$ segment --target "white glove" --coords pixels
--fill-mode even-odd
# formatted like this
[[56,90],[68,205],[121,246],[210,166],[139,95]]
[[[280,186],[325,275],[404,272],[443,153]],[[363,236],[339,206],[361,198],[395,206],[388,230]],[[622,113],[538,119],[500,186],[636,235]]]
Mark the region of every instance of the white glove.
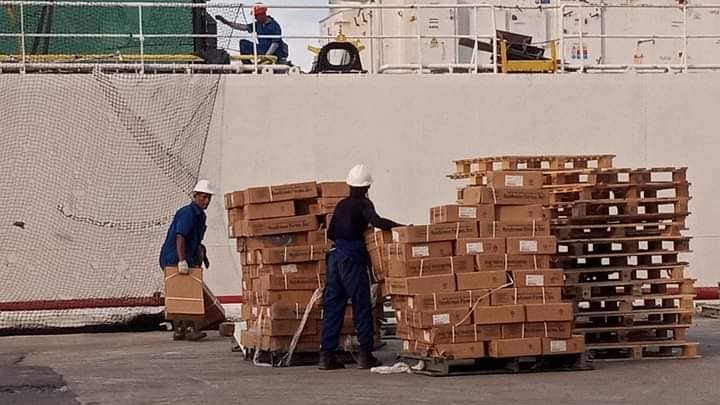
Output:
[[187,275],[190,274],[190,270],[187,261],[183,260],[178,263],[178,270],[179,274]]

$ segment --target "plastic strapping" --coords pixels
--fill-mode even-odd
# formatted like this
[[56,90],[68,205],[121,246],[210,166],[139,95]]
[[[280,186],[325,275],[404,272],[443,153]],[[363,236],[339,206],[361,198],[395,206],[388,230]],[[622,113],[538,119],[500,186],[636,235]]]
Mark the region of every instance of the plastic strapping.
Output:
[[288,247],[286,246],[285,245],[284,250],[283,262],[287,262],[288,251]]
[[295,305],[295,309],[296,319],[299,319],[300,317],[300,310],[299,303],[296,302]]
[[532,236],[535,237],[536,235],[536,221],[534,218],[532,221]]
[[290,289],[288,287],[288,278],[287,274],[285,274],[283,275],[284,279],[284,283],[285,289],[286,290]]
[[505,260],[504,269],[506,271],[508,271],[508,255],[507,252],[504,256]]
[[423,276],[424,266],[424,259],[420,259],[420,263],[419,276],[421,277]]
[[451,273],[454,274],[455,274],[454,265],[454,257],[452,256],[450,257]]
[[491,237],[495,238],[496,236],[496,225],[497,221],[492,221],[493,226],[492,233],[493,236]]
[[459,222],[458,221],[456,228],[456,232],[455,239],[458,239],[459,238],[460,228],[461,223]]
[[545,286],[541,287],[542,295],[543,304],[546,304],[545,287],[543,287]]
[[517,288],[513,288],[514,299],[513,301],[515,305],[517,305],[518,291],[517,291],[518,289]]
[[521,338],[524,339],[525,337],[525,325],[527,324],[523,323],[522,325],[522,329]]
[[319,273],[315,276],[317,276],[318,286],[318,288],[322,288],[323,286],[322,287],[322,282],[320,274]]
[[476,342],[478,341],[478,337],[477,324],[473,324],[474,336],[474,341]]
[[437,294],[435,293],[431,294],[433,295],[434,306],[434,310],[437,310]]
[[429,228],[430,225],[429,224],[425,226],[426,228],[426,242],[429,242],[430,241],[430,237]]
[[266,187],[268,188],[269,196],[270,196],[270,200],[271,202],[274,201],[273,193],[272,188],[271,186]]
[[496,204],[497,204],[497,198],[495,188],[494,186],[491,186],[491,189],[493,197],[493,203]]
[[310,245],[310,261],[313,261],[314,259],[314,245]]
[[547,322],[544,322],[545,336],[546,338],[549,337],[548,328]]
[[533,255],[534,269],[537,270],[538,268],[537,260],[537,256],[535,255]]

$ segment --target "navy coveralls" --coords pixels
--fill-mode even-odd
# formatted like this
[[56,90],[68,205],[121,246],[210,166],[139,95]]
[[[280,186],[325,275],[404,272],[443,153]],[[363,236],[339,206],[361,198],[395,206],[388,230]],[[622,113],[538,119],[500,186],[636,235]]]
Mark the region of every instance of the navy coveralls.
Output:
[[370,224],[385,231],[400,225],[394,222],[380,217],[376,212],[372,203],[366,196],[366,188],[351,188],[351,196],[338,203],[328,229],[328,238],[334,241],[335,247],[327,254],[327,268],[323,302],[324,317],[323,322],[321,348],[323,352],[334,352],[337,348],[346,305],[349,298],[352,302],[354,326],[357,332],[361,352],[370,353],[374,349],[372,308],[370,300],[370,282],[368,272],[368,256],[365,248],[363,235]]
[[[255,27],[258,36],[257,51],[257,55],[264,55],[270,48],[273,43],[277,43],[278,47],[274,54],[278,59],[278,63],[285,63],[288,57],[288,45],[280,38],[261,38],[265,35],[279,36],[283,34],[280,26],[272,17],[268,16],[264,23],[255,22]],[[240,53],[244,55],[253,55],[254,47],[252,41],[242,39],[239,44],[240,48]],[[249,33],[253,33],[253,24],[249,24],[247,29]]]
[[206,215],[201,207],[192,202],[177,211],[169,228],[167,235],[160,252],[160,265],[163,269],[168,266],[176,266],[179,260],[177,255],[176,238],[178,234],[182,235],[185,239],[185,258],[190,267],[200,266],[201,259],[199,253],[200,246],[207,228],[206,223]]

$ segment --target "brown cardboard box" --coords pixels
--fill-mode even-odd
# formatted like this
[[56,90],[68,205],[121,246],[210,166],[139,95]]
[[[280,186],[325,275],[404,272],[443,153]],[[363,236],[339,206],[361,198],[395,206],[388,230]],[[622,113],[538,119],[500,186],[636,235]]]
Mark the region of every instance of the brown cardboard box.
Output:
[[551,230],[550,221],[546,220],[539,220],[515,219],[517,220],[493,221],[481,221],[478,223],[479,227],[479,237],[501,237],[550,236]]
[[[261,334],[267,336],[293,336],[299,328],[301,321],[293,319],[289,320],[274,320],[262,318],[259,322],[260,326]],[[306,323],[301,336],[304,335],[317,335],[319,330],[318,325],[318,321],[312,320],[306,321]]]
[[491,186],[496,188],[510,188],[539,189],[542,187],[544,178],[542,172],[538,171],[492,171],[486,173],[487,182],[487,186]]
[[310,245],[308,246],[296,246],[276,248],[268,248],[255,251],[255,262],[263,264],[272,264],[295,263],[307,262],[319,260],[324,260],[326,254],[329,249],[329,245]]
[[414,328],[420,329],[441,326],[461,326],[457,324],[461,322],[463,323],[460,325],[472,324],[472,318],[468,313],[470,309],[446,309],[448,310],[428,311],[424,311],[420,312],[416,311],[409,311],[405,312],[405,320],[408,325]]
[[229,210],[229,209],[241,207],[245,204],[244,191],[236,191],[234,192],[225,194],[225,208]]
[[457,281],[457,289],[460,291],[470,290],[491,289],[497,288],[507,283],[507,276],[505,271],[482,271],[484,272],[460,273],[455,274]]
[[494,207],[492,204],[476,205],[464,205],[452,204],[450,205],[445,205],[432,207],[430,211],[430,220],[431,224],[450,223],[455,223],[463,221],[475,221],[487,220],[491,221],[494,220]]
[[505,288],[495,291],[491,297],[491,304],[496,306],[503,305],[526,304],[532,304],[555,303],[561,302],[562,296],[562,289],[559,287],[526,287],[522,288]]
[[537,204],[537,205],[504,206],[496,206],[495,211],[495,218],[497,221],[520,220],[535,220],[542,221],[549,220],[549,212],[541,205]]
[[404,261],[414,259],[434,257],[442,257],[453,256],[453,243],[449,241],[443,242],[418,243],[410,244],[399,244],[401,243],[387,244],[383,247],[389,261],[393,259]]
[[524,329],[525,323],[515,323],[513,324],[505,324],[501,325],[501,334],[500,339],[519,339],[524,338]]
[[514,270],[540,268],[548,268],[550,265],[550,255],[475,255],[475,262],[476,268],[481,271]]
[[244,303],[240,304],[241,319],[246,320],[252,320],[256,319],[257,307],[254,306],[249,304]]
[[255,292],[248,297],[253,305],[264,306],[279,304],[293,305],[298,304],[304,307],[308,304],[313,294],[313,291],[305,290],[300,291],[269,291]]
[[473,255],[504,254],[506,249],[505,238],[463,238],[456,241],[456,247],[455,251],[458,256],[469,255]]
[[385,280],[388,290],[390,294],[407,295],[435,293],[448,292],[452,292],[456,291],[455,275],[439,275],[437,276],[413,277],[403,279],[389,278]]
[[473,343],[441,344],[434,346],[432,354],[439,357],[458,360],[463,359],[475,359],[485,357],[485,347],[483,342],[475,342]]
[[562,322],[530,322],[525,324],[525,337],[540,337],[557,338],[561,339],[570,338],[572,334],[572,321],[564,321]]
[[540,237],[507,237],[507,254],[531,254],[535,255],[542,254],[555,254],[557,250],[557,245],[556,238],[552,236],[544,236]]
[[280,201],[305,199],[317,197],[318,193],[317,182],[298,183],[263,187],[253,187],[243,191],[245,204],[253,204]]
[[234,237],[247,236],[260,236],[284,234],[302,232],[318,229],[319,225],[316,216],[312,215],[299,216],[284,218],[257,220],[249,221],[251,220],[238,221],[231,225],[230,235]]
[[[263,318],[274,320],[299,320],[303,318],[305,312],[306,306],[299,303],[293,305],[281,304],[275,304],[259,307],[253,307],[252,312],[253,318],[256,318],[262,314]],[[322,319],[322,310],[316,304],[310,312],[308,319],[317,320]]]
[[317,274],[313,275],[309,275],[297,273],[291,273],[280,276],[270,275],[261,275],[259,278],[259,289],[270,291],[276,290],[280,291],[285,290],[313,290],[324,287],[325,279],[324,275]]
[[490,305],[490,297],[488,295],[489,290],[475,290],[473,291],[452,292],[444,293],[420,294],[407,297],[406,306],[409,310],[418,311],[458,309],[468,309],[478,301],[478,306],[486,306]]
[[245,219],[244,209],[241,207],[237,207],[239,208],[232,208],[227,210],[227,213],[228,223],[232,224],[233,223]]
[[426,242],[449,241],[461,238],[467,238],[478,237],[477,222],[466,222],[447,223],[424,225],[417,226],[417,225],[393,228],[393,242],[398,243],[421,243]]
[[511,339],[493,340],[488,343],[488,356],[498,358],[511,357],[534,356],[542,355],[542,343],[541,338],[527,338],[523,339]]
[[331,214],[334,212],[335,208],[340,201],[344,199],[344,197],[322,197],[317,199],[318,209],[319,214]]
[[320,182],[318,184],[319,196],[324,197],[347,197],[350,193],[350,189],[348,185],[344,182]]
[[[264,336],[259,336],[255,331],[245,330],[240,333],[240,344],[247,347],[257,348],[260,350],[269,351],[288,352],[291,341],[291,337],[285,336],[278,337]],[[320,336],[315,335],[311,336],[302,335],[297,344],[296,349],[297,352],[318,352],[320,347]]]
[[300,246],[309,244],[307,234],[303,232],[304,233],[298,233],[275,235],[252,237],[244,238],[246,237],[236,238],[237,252],[245,252],[260,249],[267,248],[291,246]]
[[474,271],[474,259],[469,256],[462,256],[454,257],[445,257],[421,259],[414,259],[403,261],[393,259],[389,260],[388,276],[397,278],[444,274],[465,273]]
[[203,271],[199,268],[191,268],[188,275],[179,274],[177,267],[167,267],[164,269],[165,277],[165,313],[166,319],[184,319],[185,316],[203,316],[205,312],[203,285]]
[[267,219],[285,217],[291,217],[295,215],[295,206],[293,201],[279,201],[270,203],[250,204],[243,206],[243,214],[241,219],[246,220]]
[[504,324],[511,323],[521,323],[525,321],[525,311],[523,305],[510,305],[506,306],[489,306],[483,307],[479,306],[475,308],[474,315],[474,323],[480,325]]
[[307,234],[307,244],[329,244],[330,242],[327,236],[327,229],[320,229],[322,230],[309,231]]
[[514,205],[549,204],[549,195],[546,191],[542,190],[518,188],[497,188],[472,186],[458,189],[458,203],[463,204],[481,204]]
[[515,287],[562,287],[564,283],[563,269],[539,269],[537,270],[516,270],[512,271],[512,275]]
[[525,309],[527,322],[539,322],[562,321],[572,321],[574,317],[573,303],[549,303],[547,304],[531,304],[525,305]]
[[584,336],[577,335],[567,339],[542,338],[542,355],[555,355],[579,353],[583,353],[585,350]]
[[314,261],[310,262],[264,265],[258,266],[256,272],[258,277],[265,275],[282,276],[288,274],[300,274],[315,277],[319,274],[325,274],[326,266],[326,261]]
[[377,247],[380,248],[387,244],[393,243],[392,238],[392,231],[387,231],[370,229],[364,233],[365,242],[368,248],[368,249]]
[[480,342],[500,338],[501,334],[500,325],[474,325],[466,325],[455,327],[450,326],[416,330],[414,335],[418,341],[430,344],[440,344],[461,343]]

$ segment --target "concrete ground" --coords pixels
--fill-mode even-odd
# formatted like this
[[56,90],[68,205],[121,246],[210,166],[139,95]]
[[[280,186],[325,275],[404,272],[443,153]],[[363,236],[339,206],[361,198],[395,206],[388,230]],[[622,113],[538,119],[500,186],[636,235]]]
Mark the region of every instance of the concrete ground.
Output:
[[[231,350],[231,340],[211,332],[208,340],[200,343],[173,342],[169,333],[160,332],[0,337],[0,404],[252,404],[256,405],[329,404],[466,404],[470,403],[548,405],[570,404],[601,405],[608,404],[707,405],[720,403],[720,320],[698,318],[688,337],[701,343],[700,351],[703,356],[701,360],[666,360],[597,364],[594,371],[433,378],[419,375],[376,375],[357,369],[322,372],[313,367],[279,368],[254,367]],[[382,352],[382,358],[390,362],[393,358],[393,352],[388,348]]]

